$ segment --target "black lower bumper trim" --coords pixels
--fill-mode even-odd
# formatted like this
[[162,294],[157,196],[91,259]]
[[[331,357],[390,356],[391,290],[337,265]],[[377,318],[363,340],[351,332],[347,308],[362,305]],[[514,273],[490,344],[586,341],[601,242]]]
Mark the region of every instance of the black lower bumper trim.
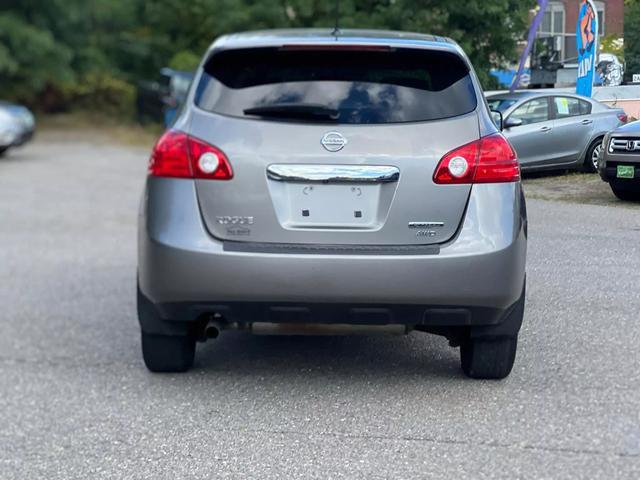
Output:
[[[376,304],[291,303],[269,302],[189,302],[154,304],[138,291],[138,311],[141,327],[145,332],[172,335],[179,335],[190,331],[215,314],[219,315],[223,323],[249,324],[256,322],[281,323],[308,323],[331,324],[376,325],[400,324],[427,330],[419,327],[490,327],[501,325],[505,318],[523,301],[524,295],[518,302],[506,309],[482,307]],[[514,328],[516,334],[520,327],[519,322]]]
[[436,255],[440,253],[440,247],[436,245],[333,245],[311,244],[292,244],[224,241],[223,246],[223,250],[230,252],[238,252],[272,254],[313,254],[336,255]]

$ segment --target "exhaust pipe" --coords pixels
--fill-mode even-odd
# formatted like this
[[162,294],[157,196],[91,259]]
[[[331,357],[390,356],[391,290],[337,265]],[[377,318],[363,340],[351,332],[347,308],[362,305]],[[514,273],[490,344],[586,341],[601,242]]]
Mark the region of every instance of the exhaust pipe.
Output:
[[209,320],[204,330],[204,334],[205,338],[210,339],[214,339],[218,337],[222,328],[220,323],[215,320]]
[[406,335],[412,331],[414,327],[407,325],[390,324],[380,325],[336,324],[304,323],[286,323],[256,322],[249,324],[223,323],[221,316],[215,315],[208,322],[202,332],[201,341],[217,338],[222,330],[234,330],[243,331],[262,336],[278,335],[285,336],[338,336],[361,335],[390,335],[395,336]]
[[411,326],[390,324],[386,325],[357,325],[345,324],[287,323],[279,323],[255,322],[250,325],[250,332],[256,335],[278,335],[293,336],[354,335],[376,334],[381,335],[406,335],[412,330]]

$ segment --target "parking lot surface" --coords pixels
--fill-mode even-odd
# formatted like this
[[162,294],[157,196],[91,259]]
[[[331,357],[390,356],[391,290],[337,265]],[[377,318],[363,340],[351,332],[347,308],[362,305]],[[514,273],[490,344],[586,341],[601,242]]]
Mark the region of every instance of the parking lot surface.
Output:
[[232,332],[198,347],[195,369],[183,375],[153,375],[142,364],[135,308],[136,216],[146,168],[147,148],[119,146],[106,136],[45,132],[32,144],[0,160],[0,479],[169,478],[316,478],[320,479],[439,478],[640,478],[640,208],[611,200],[605,206],[531,197],[528,204],[530,221],[527,307],[516,364],[510,378],[501,382],[468,380],[460,372],[458,354],[444,339],[415,332],[406,337],[301,338],[255,337]]

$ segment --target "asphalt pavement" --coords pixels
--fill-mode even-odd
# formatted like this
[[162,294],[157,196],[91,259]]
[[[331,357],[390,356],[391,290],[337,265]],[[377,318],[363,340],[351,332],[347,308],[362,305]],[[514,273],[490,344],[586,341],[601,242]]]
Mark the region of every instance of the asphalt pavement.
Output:
[[236,479],[590,478],[640,478],[640,208],[615,202],[604,206],[530,199],[530,231],[526,314],[516,364],[510,377],[502,382],[466,380],[460,372],[458,353],[441,338],[415,332],[406,337],[290,338],[224,333],[218,340],[199,346],[194,370],[182,375],[153,375],[142,364],[135,308],[136,220],[148,154],[145,148],[120,146],[103,136],[44,133],[32,144],[0,160],[0,479],[232,478]]

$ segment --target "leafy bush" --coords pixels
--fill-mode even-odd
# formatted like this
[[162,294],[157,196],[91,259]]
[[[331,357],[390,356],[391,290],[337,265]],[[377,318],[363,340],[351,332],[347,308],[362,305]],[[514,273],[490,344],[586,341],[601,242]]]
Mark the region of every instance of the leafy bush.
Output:
[[173,69],[181,71],[195,71],[199,64],[201,56],[187,50],[183,50],[175,54],[170,61],[168,66]]
[[67,105],[69,110],[82,110],[114,117],[131,117],[134,113],[136,90],[134,86],[107,73],[92,72],[81,77],[77,83],[67,84],[61,91],[61,100]]

